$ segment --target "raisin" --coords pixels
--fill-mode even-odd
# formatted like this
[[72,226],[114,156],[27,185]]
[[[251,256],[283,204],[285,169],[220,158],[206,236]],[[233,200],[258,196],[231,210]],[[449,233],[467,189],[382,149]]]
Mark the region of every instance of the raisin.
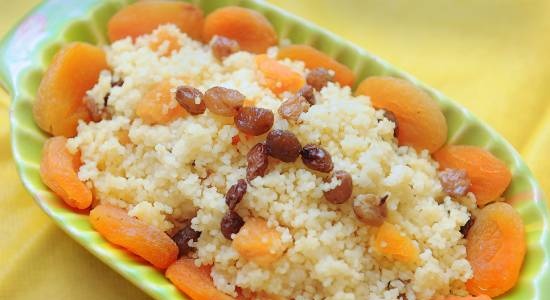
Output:
[[331,177],[326,181],[330,182],[334,177],[342,182],[332,189],[324,192],[325,198],[330,202],[336,204],[340,204],[345,202],[351,197],[353,189],[353,183],[351,175],[347,171],[338,170],[333,173]]
[[475,221],[476,220],[472,217],[470,217],[470,218],[460,229],[460,233],[465,237],[467,236],[470,229],[473,225]]
[[236,40],[230,39],[226,37],[221,36],[217,36],[214,40],[211,45],[212,53],[217,59],[221,61],[226,57],[240,50],[239,44]]
[[394,123],[394,137],[397,137],[399,133],[399,124],[397,119],[394,113],[388,110],[384,110],[384,117],[393,123]]
[[217,86],[211,88],[206,91],[203,97],[203,100],[207,108],[213,113],[218,115],[230,117],[236,115],[238,111],[242,106],[245,99],[245,96],[239,92],[239,91],[222,87]]
[[312,144],[308,144],[302,148],[301,153],[303,163],[309,168],[317,171],[327,173],[333,170],[333,163],[330,154],[325,150],[319,146]]
[[309,109],[309,104],[306,99],[302,96],[294,96],[282,102],[279,108],[278,112],[282,119],[286,119],[290,121],[297,121],[300,115],[305,112]]
[[438,175],[444,191],[447,194],[453,197],[461,197],[465,195],[468,191],[470,187],[471,183],[469,179],[465,170],[458,169],[446,168],[445,170],[441,171]]
[[237,183],[231,186],[227,193],[225,197],[226,204],[227,204],[230,210],[234,210],[237,204],[241,201],[245,194],[247,190],[247,184],[245,180],[241,179],[239,179]]
[[379,199],[376,195],[371,194],[367,194],[356,197],[353,202],[353,208],[354,212],[359,220],[368,225],[377,227],[382,225],[384,221],[387,216],[387,210],[386,201],[389,195],[386,195]]
[[[113,82],[112,80],[111,85],[111,87],[120,87],[124,84],[124,80],[123,79],[119,79],[119,80]],[[105,109],[107,107],[108,101],[110,97],[110,92],[108,92],[104,97],[104,105]]]
[[294,162],[299,157],[301,149],[301,145],[299,141],[295,135],[291,131],[277,129],[272,131],[267,135],[266,142],[268,153],[271,156],[280,160],[284,162]]
[[307,101],[312,105],[316,104],[315,96],[313,88],[310,85],[306,84],[297,92],[297,95],[300,96],[304,97],[306,101]]
[[232,240],[231,234],[237,234],[242,226],[244,225],[244,221],[240,215],[233,211],[229,210],[224,216],[221,221],[221,231],[224,237],[229,240]]
[[190,240],[197,241],[201,234],[201,232],[195,231],[191,226],[190,221],[186,226],[175,234],[172,238],[178,246],[179,250],[179,256],[182,256],[190,252],[194,248],[188,245]]
[[186,111],[192,115],[196,115],[203,114],[207,108],[203,100],[202,102],[203,94],[199,90],[189,86],[179,86],[176,91],[176,100]]
[[90,115],[93,122],[99,122],[103,119],[104,115],[104,110],[99,108],[97,104],[93,98],[86,96],[84,98],[84,103]]
[[274,115],[272,111],[268,109],[261,108],[255,107],[242,107],[237,113],[234,117],[235,126],[236,126],[238,130],[246,134],[256,136],[263,134],[269,131],[273,125],[274,121]]
[[327,69],[323,68],[315,68],[310,71],[307,76],[306,79],[307,84],[314,88],[315,90],[319,91],[323,88],[328,84],[328,82],[333,80],[333,77]]
[[268,149],[265,143],[259,143],[250,149],[247,155],[247,180],[250,181],[259,176],[264,176],[268,166]]

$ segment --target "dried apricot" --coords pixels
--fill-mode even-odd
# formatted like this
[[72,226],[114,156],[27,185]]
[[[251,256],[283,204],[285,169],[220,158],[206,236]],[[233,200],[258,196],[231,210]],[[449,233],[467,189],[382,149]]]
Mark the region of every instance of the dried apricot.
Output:
[[108,23],[108,37],[111,42],[128,37],[135,38],[142,35],[150,33],[160,25],[171,23],[176,25],[182,31],[186,33],[193,39],[200,40],[204,24],[204,16],[202,10],[196,6],[188,3],[177,1],[170,1],[156,0],[154,1],[140,1],[124,7],[111,18]]
[[434,159],[439,163],[441,169],[451,168],[465,170],[469,179],[471,184],[469,190],[475,194],[478,206],[481,207],[501,196],[510,183],[512,175],[507,166],[501,161],[485,149],[473,146],[448,145],[433,154]]
[[400,145],[404,145],[411,146],[419,151],[425,149],[432,153],[441,147],[446,142],[447,136],[447,126],[445,117],[438,105],[427,93],[405,80],[391,77],[369,77],[360,83],[356,91],[356,95],[365,95],[369,96],[374,107],[391,111],[398,120],[399,130],[397,137]]
[[282,243],[280,233],[275,229],[268,227],[267,223],[265,220],[258,218],[251,218],[246,221],[244,225],[236,235],[232,243],[233,248],[243,257],[263,267],[267,267],[280,258],[283,254],[286,248]]
[[176,119],[187,115],[187,113],[183,107],[179,105],[175,98],[175,90],[169,82],[170,81],[162,81],[151,88],[140,100],[136,106],[136,113],[146,124],[168,124]]
[[518,280],[519,274],[526,252],[526,246],[523,222],[520,216],[510,204],[500,202],[488,205],[479,211],[473,224],[468,233],[466,247],[468,260],[473,270],[474,275],[466,284],[467,290],[474,295],[486,294],[491,297],[499,296],[514,287]]
[[323,68],[334,71],[334,81],[338,82],[343,86],[352,86],[355,80],[355,76],[351,69],[324,53],[308,45],[290,45],[280,49],[278,53],[278,58],[281,59],[288,58],[292,60],[298,60],[303,61],[308,69]]
[[232,300],[235,299],[217,290],[210,275],[211,269],[209,266],[205,266],[197,267],[194,262],[194,259],[182,257],[171,265],[170,265],[166,271],[166,276],[175,286],[194,300]]
[[128,215],[126,211],[120,208],[108,205],[100,204],[90,211],[90,216],[89,218],[93,228],[101,234],[105,239],[114,244],[125,248],[148,261],[154,266],[162,269],[166,268],[176,260],[178,256],[179,249],[175,242],[165,233],[159,229],[155,227]]
[[376,235],[374,247],[380,253],[388,258],[407,263],[413,263],[419,260],[419,252],[410,238],[398,231],[396,227],[390,223],[385,222],[380,227]]
[[208,43],[214,36],[222,36],[237,41],[241,49],[247,51],[254,53],[264,53],[268,48],[277,44],[277,35],[273,27],[263,15],[253,10],[245,8],[233,6],[228,6],[216,10],[207,16],[205,21],[203,35],[204,41]]
[[170,32],[166,30],[159,30],[156,35],[156,39],[150,42],[149,46],[153,51],[157,51],[167,42],[167,48],[163,51],[162,55],[166,56],[170,55],[173,51],[177,51],[181,49],[181,44],[177,36],[174,35]]
[[34,120],[41,129],[55,136],[60,135],[71,137],[76,136],[76,130],[79,120],[90,121],[91,117],[89,113],[84,100],[87,90],[91,89],[97,82],[100,71],[108,68],[104,50],[86,43],[76,42],[67,45],[60,50],[54,57],[39,85],[38,94],[33,106]]
[[256,58],[256,63],[263,77],[261,80],[263,84],[276,94],[279,94],[286,91],[294,93],[300,90],[305,83],[304,77],[300,74],[294,71],[289,67],[281,63],[274,59],[267,57],[267,55],[258,55]]
[[82,209],[88,208],[91,204],[93,199],[91,190],[78,178],[77,172],[81,164],[80,159],[80,154],[71,154],[66,148],[67,139],[64,137],[54,137],[47,140],[44,145],[42,160],[40,166],[40,173],[42,181],[57,195],[68,205],[75,208]]

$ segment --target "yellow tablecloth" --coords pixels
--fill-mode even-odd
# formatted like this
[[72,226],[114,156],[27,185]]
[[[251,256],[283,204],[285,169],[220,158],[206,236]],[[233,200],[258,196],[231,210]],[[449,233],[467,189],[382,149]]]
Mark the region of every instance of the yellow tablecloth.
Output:
[[[377,54],[462,103],[505,136],[521,153],[543,186],[546,195],[550,195],[550,2],[543,0],[415,0],[337,0],[271,0],[276,4],[323,26]],[[49,220],[28,195],[19,181],[9,147],[8,96],[0,90],[0,251],[0,299],[149,299],[145,295],[99,261],[69,238]],[[0,35],[4,34],[38,0],[19,0],[15,1],[0,1]]]

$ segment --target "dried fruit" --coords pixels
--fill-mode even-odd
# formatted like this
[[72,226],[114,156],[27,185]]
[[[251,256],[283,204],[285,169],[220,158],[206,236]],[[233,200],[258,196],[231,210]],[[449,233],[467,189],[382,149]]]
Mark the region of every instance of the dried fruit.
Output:
[[353,191],[353,183],[351,175],[347,172],[342,170],[338,170],[333,173],[331,177],[326,181],[330,182],[334,178],[338,179],[341,182],[337,186],[330,190],[324,192],[324,197],[330,202],[335,204],[339,204],[343,203],[348,200],[351,196]]
[[71,154],[66,148],[67,139],[64,137],[52,137],[45,142],[43,150],[42,159],[40,165],[40,175],[43,182],[46,185],[68,205],[78,209],[83,209],[87,208],[91,205],[93,198],[91,190],[79,179],[77,172],[81,164],[80,159],[80,154]]
[[286,248],[282,243],[280,234],[276,229],[268,227],[267,223],[265,220],[258,218],[250,218],[244,225],[236,236],[232,243],[232,247],[238,252],[241,257],[254,262],[260,266],[267,267],[280,258],[283,254]]
[[232,240],[232,234],[237,234],[241,228],[244,224],[244,221],[240,215],[235,212],[231,210],[228,210],[226,214],[224,216],[221,221],[221,231],[224,237],[229,240]]
[[497,200],[506,189],[511,181],[512,175],[505,163],[486,150],[479,147],[471,146],[447,145],[432,155],[439,164],[441,169],[449,168],[465,170],[468,177],[471,183],[469,190],[475,194],[478,207],[482,207],[488,203]]
[[353,202],[353,209],[355,214],[359,220],[366,224],[370,226],[381,226],[384,222],[387,216],[387,210],[386,201],[388,197],[387,195],[379,199],[376,195],[372,194],[367,194],[365,195],[360,195],[355,198]]
[[418,261],[419,257],[419,252],[410,238],[402,234],[392,223],[384,222],[379,228],[375,238],[374,249],[381,254],[389,258],[406,263],[414,263]]
[[388,110],[384,110],[384,117],[393,123],[394,123],[394,131],[393,136],[397,138],[399,134],[399,124],[397,118],[394,113]]
[[475,221],[475,218],[471,216],[468,220],[460,229],[460,233],[465,237],[466,237],[470,229],[473,225]]
[[264,176],[268,166],[268,151],[267,147],[265,143],[258,143],[250,149],[247,155],[247,180],[250,181],[259,176]]
[[99,108],[99,107],[93,98],[85,96],[84,99],[84,103],[92,121],[95,122],[100,122],[103,118],[103,110]]
[[36,124],[43,130],[55,136],[61,135],[67,137],[72,137],[76,135],[76,130],[79,119],[88,122],[91,118],[84,100],[87,91],[96,84],[101,70],[108,69],[105,53],[101,48],[80,42],[76,42],[64,46],[54,57],[52,62],[46,71],[40,83],[36,100],[33,104],[33,114]]
[[197,115],[205,113],[206,107],[204,101],[202,101],[203,94],[197,89],[189,86],[179,86],[176,91],[176,100],[186,111],[192,115]]
[[89,219],[94,229],[110,242],[114,244],[125,248],[135,254],[140,256],[149,262],[154,266],[162,269],[166,268],[176,260],[178,255],[179,249],[175,242],[165,233],[159,229],[135,218],[128,215],[125,210],[113,206],[100,204],[90,211]]
[[136,115],[142,119],[147,124],[167,124],[179,118],[188,115],[184,108],[179,105],[174,99],[175,98],[172,92],[172,86],[168,80],[155,84],[140,100],[136,106]]
[[261,135],[269,131],[273,125],[274,121],[274,115],[271,110],[257,107],[242,107],[237,113],[234,118],[235,125],[239,131],[249,135],[256,136]]
[[189,245],[189,241],[193,240],[195,243],[201,235],[201,232],[195,231],[191,226],[190,221],[186,226],[175,234],[172,238],[178,247],[179,251],[179,256],[185,255],[194,249]]
[[501,202],[497,202],[486,206],[477,213],[475,222],[469,230],[466,247],[467,259],[473,270],[473,277],[466,282],[466,289],[473,295],[485,294],[491,297],[495,297],[505,293],[516,285],[525,256],[526,250],[525,232],[521,217],[511,205]]
[[128,37],[134,39],[142,35],[150,33],[160,25],[170,23],[175,25],[183,32],[187,33],[191,38],[199,40],[201,38],[204,22],[204,18],[202,10],[196,6],[188,3],[173,1],[167,1],[158,0],[154,1],[140,1],[126,6],[115,14],[108,22],[108,37],[111,42]]
[[166,273],[166,277],[179,289],[187,295],[190,299],[197,300],[235,300],[235,299],[221,292],[216,288],[210,275],[212,269],[208,266],[197,267],[193,258],[184,258],[182,257],[167,268]]
[[237,41],[241,49],[247,51],[254,53],[264,53],[268,48],[277,44],[277,35],[273,27],[270,23],[262,14],[250,9],[234,6],[228,6],[218,9],[208,15],[205,22],[203,32],[203,38],[205,42],[209,42],[214,36],[223,36]]
[[297,121],[300,115],[308,110],[310,105],[306,99],[302,96],[293,96],[283,102],[282,102],[278,110],[279,115],[284,119],[291,121]]
[[305,84],[305,80],[301,74],[293,70],[288,66],[274,59],[270,58],[264,54],[256,56],[256,64],[262,76],[260,81],[275,94],[280,94],[284,92],[289,92],[294,93],[300,90]]
[[355,94],[369,96],[374,107],[391,111],[395,116],[398,121],[399,125],[398,139],[399,145],[404,145],[411,146],[419,151],[427,149],[431,154],[445,144],[447,137],[447,126],[446,119],[436,101],[427,93],[406,80],[390,77],[369,77],[357,86]]
[[329,82],[333,80],[333,77],[326,68],[313,68],[308,74],[306,78],[306,81],[308,85],[312,87],[316,90],[319,91],[326,86]]
[[316,171],[327,173],[332,171],[333,167],[333,163],[330,154],[325,150],[319,146],[313,144],[309,144],[304,146],[301,151],[302,161],[307,167]]
[[211,88],[206,91],[203,97],[203,102],[204,100],[206,106],[212,113],[223,116],[232,117],[236,115],[238,111],[243,105],[244,99],[245,101],[245,96],[236,90],[217,86]]
[[280,49],[278,53],[278,59],[288,58],[292,60],[298,60],[303,61],[308,69],[312,69],[321,67],[335,72],[334,76],[334,80],[344,86],[352,86],[355,80],[355,76],[350,68],[340,63],[326,54],[308,45],[290,45]]
[[237,204],[241,201],[245,194],[247,190],[247,184],[245,180],[241,179],[239,179],[237,183],[231,186],[227,193],[226,192],[225,201],[229,208],[229,210],[234,210]]
[[301,145],[299,141],[295,135],[291,131],[277,129],[272,131],[267,135],[266,142],[267,150],[269,155],[280,160],[284,162],[293,162],[297,159],[300,154],[301,149]]
[[312,105],[316,104],[315,93],[314,95],[314,90],[310,85],[306,84],[298,91],[296,95],[304,97],[306,101],[308,101],[310,105]]
[[461,197],[466,195],[470,187],[470,181],[465,170],[446,168],[438,174],[439,179],[445,193],[453,197]]
[[163,28],[158,31],[153,39],[149,43],[149,47],[158,54],[162,56],[167,56],[171,55],[174,51],[178,51],[181,49],[182,45],[178,37],[172,32]]
[[240,49],[239,45],[237,41],[226,37],[221,36],[217,36],[211,43],[211,47],[213,55],[220,61],[226,57],[234,53],[239,51]]

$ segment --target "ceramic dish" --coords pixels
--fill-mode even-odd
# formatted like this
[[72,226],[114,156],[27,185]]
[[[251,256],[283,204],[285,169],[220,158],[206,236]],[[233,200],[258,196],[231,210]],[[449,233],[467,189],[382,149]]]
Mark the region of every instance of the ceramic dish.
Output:
[[[0,45],[0,75],[3,87],[10,93],[12,100],[10,114],[13,154],[23,183],[43,210],[66,232],[100,259],[153,297],[159,299],[186,299],[161,273],[138,258],[104,240],[90,225],[87,214],[75,212],[65,205],[40,181],[39,170],[42,145],[47,137],[34,123],[31,111],[33,100],[43,73],[54,55],[61,46],[71,41],[83,41],[95,44],[106,44],[106,21],[120,8],[131,1],[115,0],[92,0],[70,1],[50,0],[43,3],[26,16],[22,22],[7,35]],[[458,104],[362,49],[312,24],[261,1],[247,0],[201,0],[192,2],[198,5],[207,13],[218,7],[229,5],[238,5],[254,9],[264,14],[275,27],[280,37],[288,39],[293,43],[309,44],[351,67],[358,77],[356,82],[373,75],[389,75],[404,78],[423,88],[439,102],[447,119],[449,131],[448,144],[466,144],[480,146],[487,149],[507,164],[513,175],[513,179],[504,196],[521,214],[525,226],[528,251],[519,282],[513,290],[498,299],[546,299],[550,293],[550,286],[543,284],[550,282],[550,256],[549,217],[542,191],[523,161],[513,147],[494,131]]]

